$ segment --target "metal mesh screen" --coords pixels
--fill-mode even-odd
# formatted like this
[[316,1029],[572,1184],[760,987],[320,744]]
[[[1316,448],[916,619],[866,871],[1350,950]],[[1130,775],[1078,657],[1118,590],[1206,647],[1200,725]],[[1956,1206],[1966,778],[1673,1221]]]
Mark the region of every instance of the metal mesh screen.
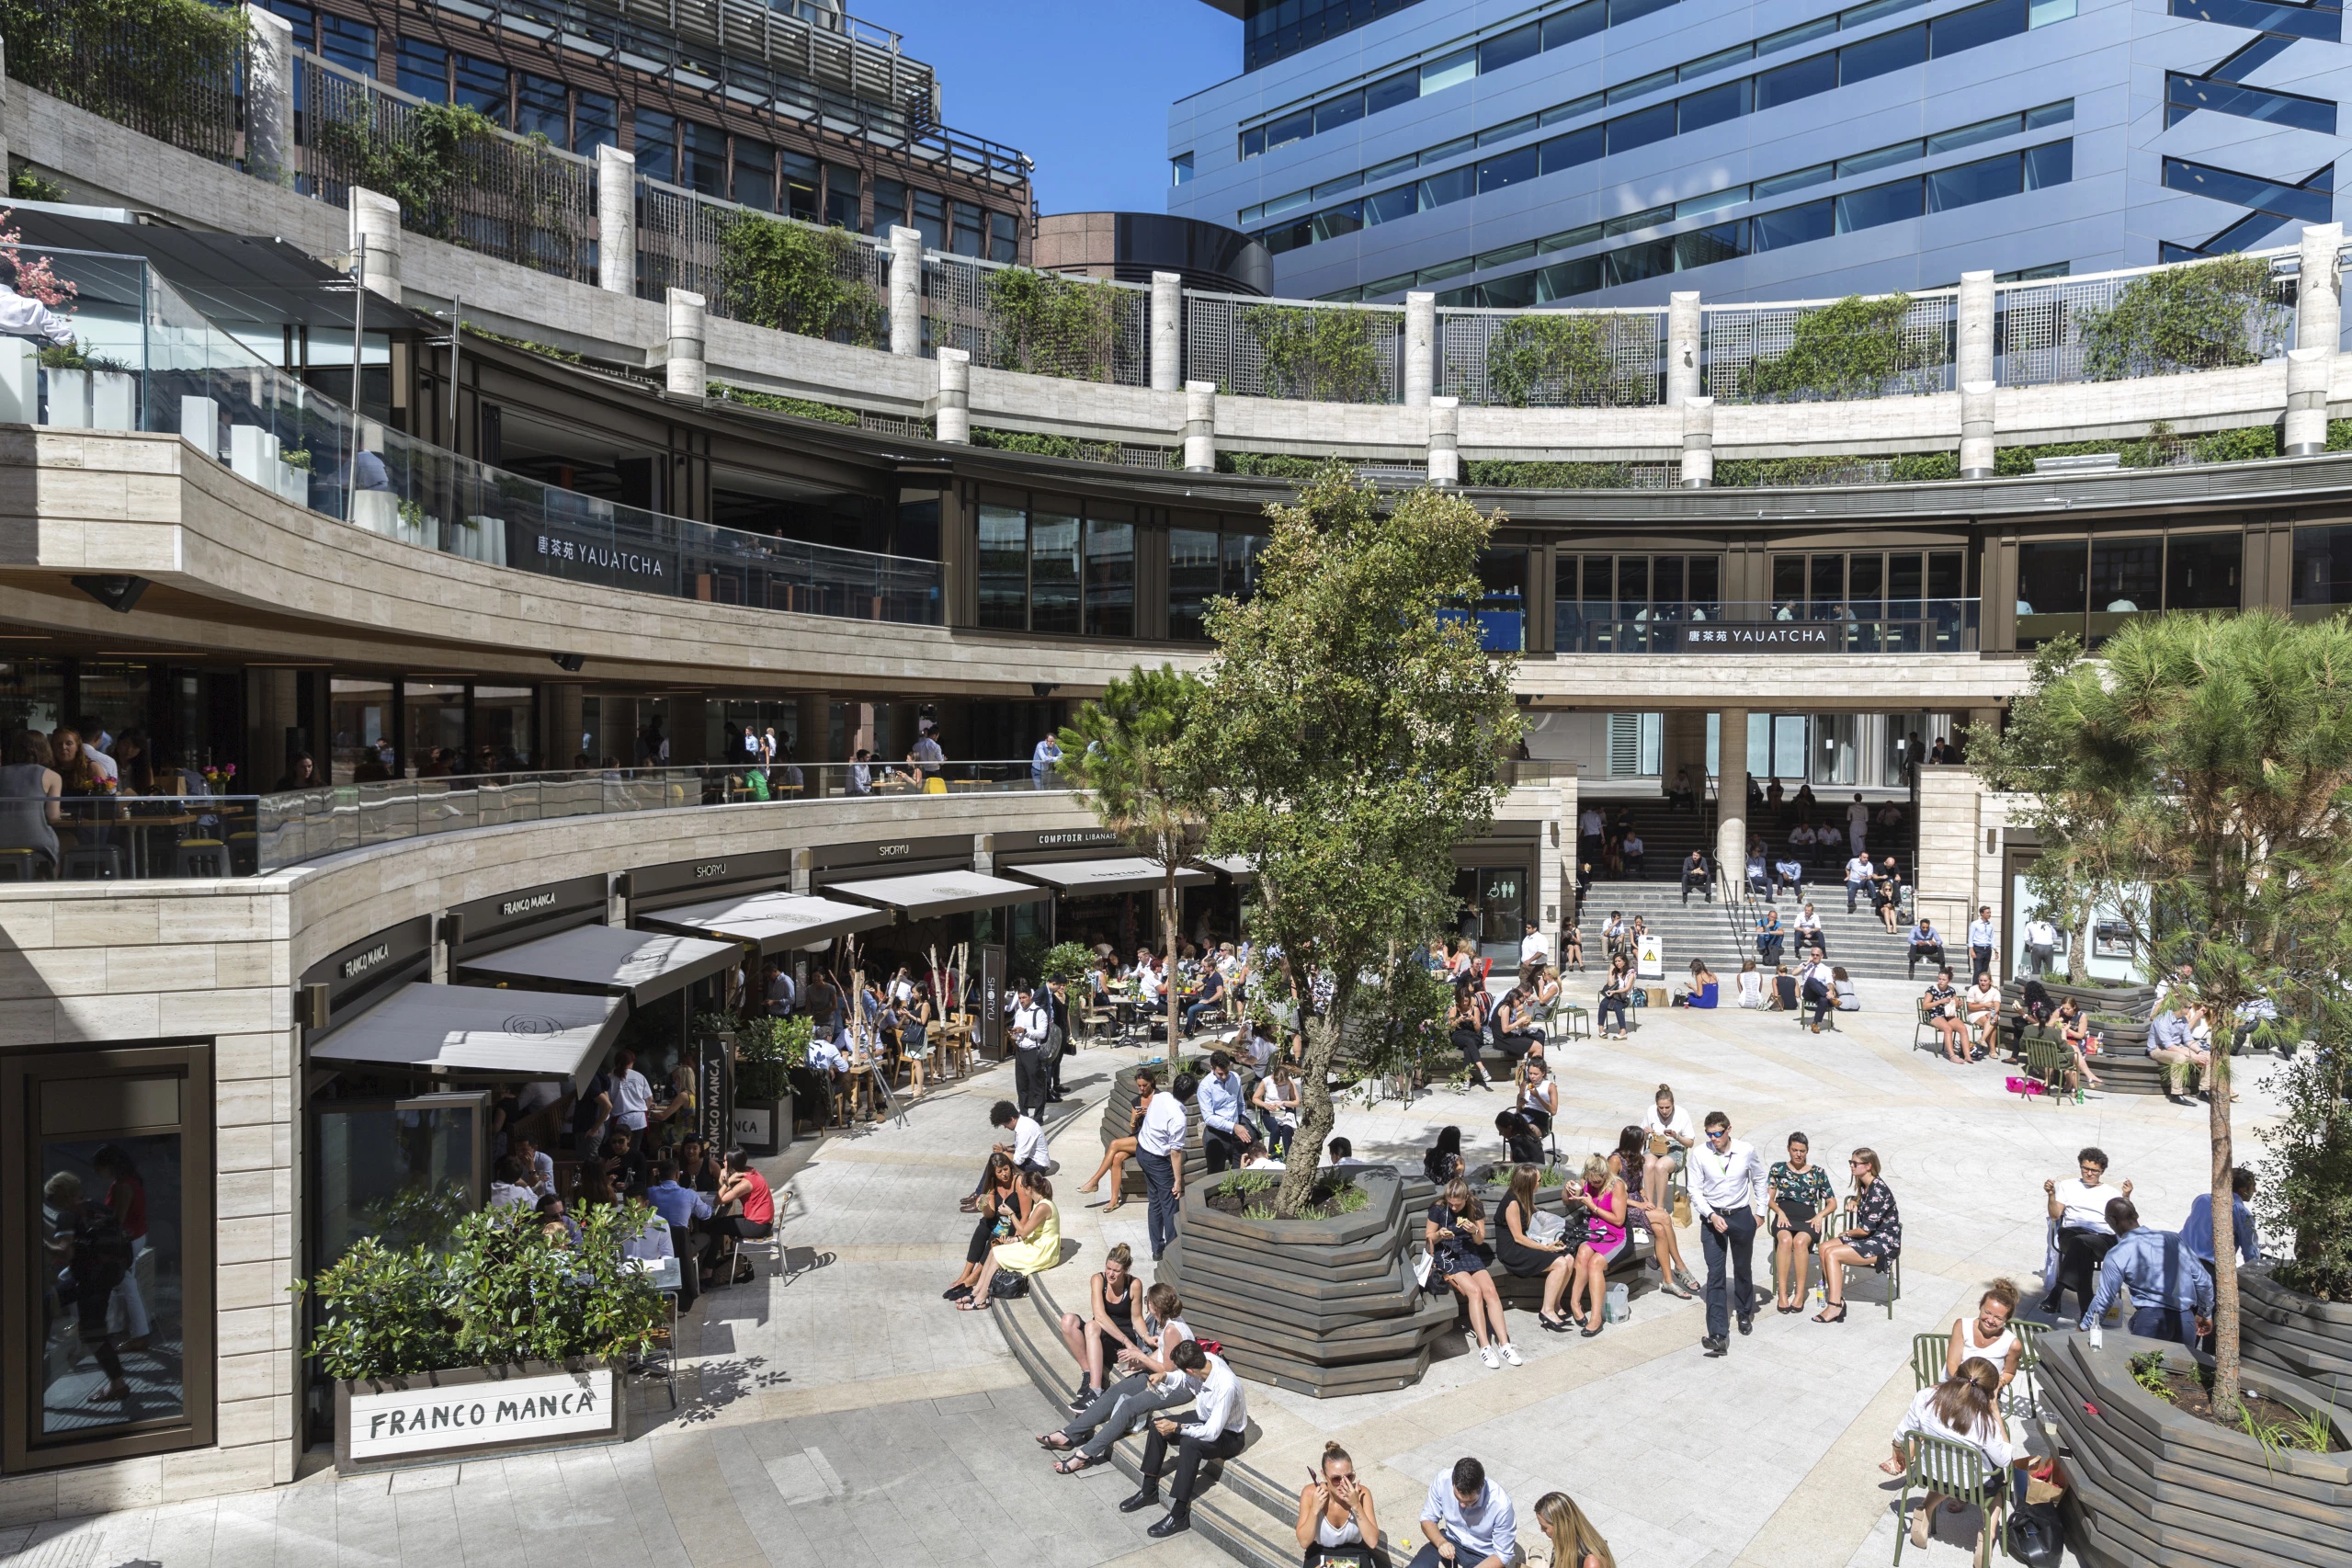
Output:
[[1149,385],[1149,289],[1111,280],[1073,278],[956,256],[927,253],[923,265],[925,308],[931,348],[955,347],[970,353],[975,365],[1084,381],[1135,386]]
[[1951,389],[1957,321],[1957,292],[1947,290],[1909,296],[1910,304],[1896,320],[1886,314],[1891,295],[1861,300],[1702,307],[1705,382],[1708,394],[1726,403],[1820,401],[1930,393]]
[[[681,188],[641,178],[638,183],[638,287],[641,297],[660,300],[670,286],[701,293],[711,316],[747,320],[740,301],[730,296],[725,278],[724,236],[730,225],[743,219],[784,226],[822,241],[836,278],[849,286],[821,335],[834,341],[876,347],[887,347],[887,255],[870,240],[719,201]],[[799,331],[790,324],[768,320],[763,324]]]
[[1649,406],[1662,402],[1665,312],[1662,309],[1607,312],[1442,309],[1437,312],[1437,394],[1460,397],[1465,403],[1512,406]]
[[231,162],[240,154],[239,81],[245,67],[243,17],[205,7],[148,7],[135,14],[126,8],[64,5],[9,6],[0,17],[7,75],[136,132],[217,162]]
[[1352,403],[1398,403],[1401,399],[1404,316],[1402,308],[1274,301],[1237,296],[1187,292],[1186,299],[1187,379],[1214,381],[1224,395],[1300,398]]
[[2019,387],[2107,379],[2101,365],[2119,357],[2132,375],[2164,375],[2214,367],[2193,360],[2207,357],[2218,363],[2252,363],[2282,356],[2294,340],[2294,278],[2273,277],[2262,300],[2245,306],[2235,342],[2219,345],[2219,353],[2177,359],[2130,351],[2128,343],[2119,343],[2104,357],[2097,349],[2097,326],[2120,307],[2133,309],[2132,290],[2157,287],[2148,281],[2158,273],[2177,276],[2179,268],[2148,268],[2085,277],[2016,283],[1996,287],[1995,375],[2000,384]]

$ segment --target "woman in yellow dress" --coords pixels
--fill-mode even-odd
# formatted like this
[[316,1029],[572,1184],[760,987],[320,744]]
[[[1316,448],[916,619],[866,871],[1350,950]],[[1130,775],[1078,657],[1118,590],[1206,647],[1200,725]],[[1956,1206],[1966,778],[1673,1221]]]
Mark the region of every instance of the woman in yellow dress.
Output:
[[1017,1183],[1029,1196],[1027,1216],[1017,1223],[1012,1235],[995,1243],[970,1297],[958,1302],[960,1310],[984,1311],[992,1309],[992,1283],[999,1269],[1028,1276],[1055,1267],[1061,1260],[1058,1214],[1051,1200],[1051,1184],[1046,1176],[1023,1169],[1017,1172]]

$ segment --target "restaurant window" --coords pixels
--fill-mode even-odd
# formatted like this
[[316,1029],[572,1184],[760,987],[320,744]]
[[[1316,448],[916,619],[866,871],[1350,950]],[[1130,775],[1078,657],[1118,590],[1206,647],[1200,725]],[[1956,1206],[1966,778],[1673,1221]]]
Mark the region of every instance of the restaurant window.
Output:
[[824,167],[824,223],[829,226],[838,226],[855,233],[861,230],[861,175],[855,167],[828,163]]
[[1093,515],[1099,509],[1090,505],[1085,534],[1085,619],[1086,633],[1095,636],[1131,638],[1135,631],[1135,525],[1122,518],[1123,508],[1098,508],[1113,513],[1102,518]]
[[11,1152],[0,1171],[0,1312],[8,1350],[0,1386],[8,1390],[0,1465],[17,1471],[207,1446],[214,1440],[213,1178],[210,1048],[199,1044],[101,1049],[0,1059],[0,1104],[9,1123],[0,1144]]
[[986,628],[1026,630],[1028,614],[1028,516],[1023,505],[984,501],[979,506],[978,535],[978,625]]
[[2307,612],[2298,619],[2311,619],[2333,614],[2336,607],[2352,604],[2352,525],[2298,528],[2293,534],[2293,577],[2290,604]]
[[1018,240],[1017,219],[1013,213],[991,212],[988,218],[990,233],[988,260],[1009,264],[1018,260]]
[[517,93],[517,109],[516,130],[523,135],[543,135],[554,147],[569,147],[571,130],[569,116],[568,89],[563,82],[526,73],[519,76]]
[[392,778],[396,762],[394,691],[390,679],[337,677],[331,680],[329,778],[335,784],[375,782]]
[[773,149],[764,144],[739,138],[735,142],[732,199],[743,206],[764,212],[773,210],[775,204],[775,153]]
[[1254,597],[1259,578],[1258,558],[1267,543],[1265,534],[1229,530],[1222,535],[1222,559],[1221,587],[1224,597],[1245,601]]
[[537,751],[535,687],[476,686],[472,692],[472,744],[477,767],[501,771],[531,767]]
[[618,100],[608,95],[583,90],[576,94],[570,150],[578,154],[594,157],[597,147],[607,145],[619,146]]
[[777,209],[790,218],[814,223],[819,215],[820,166],[814,158],[787,150],[778,153],[782,189]]
[[454,57],[455,89],[452,101],[460,106],[472,108],[496,125],[506,128],[510,119],[509,75],[504,64],[460,53]]
[[402,684],[402,708],[404,728],[399,760],[403,767],[414,770],[417,777],[444,777],[462,767],[465,743],[465,688],[463,684],[407,680]]
[[2168,609],[2235,609],[2242,607],[2241,577],[2243,534],[2233,532],[2221,534],[2174,536],[2167,542],[2165,571],[2165,608]]
[[479,1208],[487,1193],[483,1166],[489,1096],[480,1093],[429,1094],[405,1099],[369,1092],[374,1085],[344,1077],[314,1100],[313,1221],[309,1250],[312,1274],[331,1267],[362,1238],[374,1238],[395,1249],[442,1241],[449,1222]]
[[72,718],[94,717],[98,720],[103,733],[119,738],[131,730],[146,731],[149,726],[151,668],[144,661],[85,660],[81,664],[77,708]]
[[1032,507],[1030,536],[1030,630],[1042,632],[1074,633],[1080,631],[1080,520],[1075,515],[1040,506]]
[[1216,528],[1169,528],[1168,533],[1168,635],[1183,642],[1198,642],[1209,636],[1209,601],[1218,596]]
[[2086,540],[2031,541],[2019,545],[2016,610],[2017,648],[2028,651],[2059,635],[2083,635],[2083,616],[2087,598]]
[[643,177],[671,184],[677,183],[677,122],[673,116],[641,108],[635,112],[633,152],[636,172]]
[[874,238],[887,242],[889,230],[893,226],[906,226],[907,187],[902,181],[880,176],[873,183],[871,233]]
[[923,235],[922,244],[926,250],[943,251],[948,247],[947,199],[937,193],[916,188],[912,195],[913,226]]
[[1711,555],[1576,555],[1562,551],[1554,562],[1554,647],[1561,652],[1636,652],[1655,640],[1652,627],[1684,620],[1714,620],[1724,615],[1721,597],[1721,557]]
[[449,51],[441,46],[403,37],[398,40],[396,54],[396,85],[400,90],[430,102],[442,103],[449,99],[448,76]]
[[984,252],[984,210],[971,203],[959,201],[953,204],[952,251],[958,256],[980,257]]

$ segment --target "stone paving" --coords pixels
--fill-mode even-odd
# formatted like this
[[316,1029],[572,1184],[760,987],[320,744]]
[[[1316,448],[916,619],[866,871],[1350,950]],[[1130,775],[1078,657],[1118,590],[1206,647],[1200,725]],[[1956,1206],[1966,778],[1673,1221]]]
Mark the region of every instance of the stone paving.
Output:
[[[2106,1146],[2152,1224],[2176,1226],[2206,1176],[2205,1113],[2150,1097],[2095,1098],[2084,1107],[2017,1102],[1991,1065],[1962,1071],[1910,1048],[1909,985],[1864,982],[1867,1010],[1816,1038],[1776,1014],[1650,1010],[1629,1041],[1564,1046],[1559,1148],[1571,1157],[1608,1145],[1665,1080],[1697,1115],[1721,1108],[1770,1161],[1797,1127],[1833,1174],[1861,1143],[1880,1153],[1905,1218],[1904,1291],[1891,1322],[1866,1279],[1843,1326],[1764,1312],[1722,1361],[1701,1357],[1699,1307],[1645,1291],[1629,1321],[1589,1341],[1545,1335],[1512,1314],[1526,1367],[1491,1371],[1454,1344],[1415,1388],[1327,1403],[1249,1384],[1264,1472],[1290,1477],[1332,1436],[1353,1450],[1394,1539],[1407,1536],[1430,1474],[1473,1452],[1520,1504],[1524,1543],[1541,1556],[1531,1504],[1553,1487],[1577,1496],[1627,1568],[1798,1568],[1886,1562],[1894,1551],[1893,1493],[1874,1467],[1911,1393],[1910,1335],[1946,1328],[1985,1280],[2004,1272],[2033,1290],[2042,1253],[2041,1180],[2068,1173],[2082,1143]],[[955,1210],[990,1141],[984,1108],[1010,1085],[1004,1069],[928,1096],[900,1121],[798,1146],[773,1168],[788,1186],[786,1274],[707,1295],[680,1327],[679,1409],[657,1392],[641,1412],[642,1437],[621,1446],[338,1481],[325,1467],[273,1492],[0,1530],[0,1568],[259,1568],[263,1563],[571,1568],[985,1562],[1009,1568],[1213,1568],[1229,1561],[1196,1535],[1157,1543],[1114,1506],[1123,1484],[1054,1478],[1028,1440],[1054,1416],[1012,1360],[989,1314],[951,1312],[937,1296],[959,1266],[970,1221]],[[1110,1214],[1074,1191],[1098,1156],[1095,1108],[1108,1073],[1138,1053],[1093,1050],[1070,1063],[1071,1115],[1054,1136],[1069,1262],[1044,1278],[1058,1299],[1076,1303],[1108,1244],[1145,1243],[1141,1201]],[[1415,1162],[1438,1124],[1460,1122],[1471,1160],[1496,1153],[1491,1119],[1509,1096],[1441,1089],[1410,1104],[1346,1105],[1338,1124],[1361,1155]],[[2249,1154],[2269,1107],[2259,1062],[2245,1065],[2237,1124]],[[1905,1562],[1959,1564],[1966,1549],[1940,1541]]]

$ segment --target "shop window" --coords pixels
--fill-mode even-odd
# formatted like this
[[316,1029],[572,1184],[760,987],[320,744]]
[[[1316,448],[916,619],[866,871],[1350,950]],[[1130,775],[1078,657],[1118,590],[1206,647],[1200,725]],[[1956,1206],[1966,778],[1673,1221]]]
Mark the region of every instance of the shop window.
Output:
[[820,210],[821,171],[816,159],[787,150],[778,153],[780,189],[778,210],[791,218],[811,222],[817,222]]
[[597,147],[605,145],[619,146],[619,123],[617,100],[607,95],[582,90],[576,93],[571,147],[575,153],[593,157]]
[[376,75],[379,53],[378,29],[368,23],[351,20],[330,13],[319,13],[316,51],[332,62],[372,78]]
[[1173,640],[1199,641],[1207,637],[1205,620],[1208,603],[1220,593],[1219,533],[1210,529],[1171,528],[1169,534],[1169,635]]
[[454,56],[455,104],[473,108],[495,124],[505,128],[510,121],[510,95],[508,74],[504,64],[460,53]]
[[1077,633],[1080,630],[1080,521],[1075,514],[1038,506],[1031,513],[1030,608],[1032,631],[1051,633]]
[[476,766],[487,771],[507,771],[531,767],[537,752],[535,687],[476,686],[472,694],[472,744]]
[[824,168],[825,181],[824,221],[826,225],[842,227],[854,233],[861,230],[861,175],[856,168],[829,163]]
[[466,741],[465,688],[461,684],[408,680],[402,684],[402,710],[404,728],[400,758],[403,767],[413,769],[417,777],[444,777],[461,769]]
[[396,58],[396,86],[402,91],[430,102],[442,103],[449,99],[448,75],[449,51],[441,46],[403,37],[398,40]]
[[2335,607],[2352,604],[2352,526],[2297,528],[2293,537],[2293,576],[2290,603],[2298,608],[2308,607],[2318,613],[2332,613]]
[[978,515],[978,622],[982,627],[1012,630],[1025,630],[1028,622],[1028,516],[1022,506],[982,501]]
[[1258,558],[1267,544],[1267,535],[1227,530],[1222,537],[1222,591],[1224,596],[1243,602],[1254,597],[1259,575]]
[[4,1453],[6,1469],[28,1470],[205,1446],[213,1440],[214,1314],[210,1051],[206,1045],[176,1045],[13,1057],[0,1062],[0,1105],[11,1121],[4,1143],[17,1154],[0,1169],[0,1305],[10,1358]]
[[1089,517],[1085,531],[1085,625],[1088,635],[1131,639],[1135,631],[1134,597],[1135,570],[1134,528],[1131,522]]

